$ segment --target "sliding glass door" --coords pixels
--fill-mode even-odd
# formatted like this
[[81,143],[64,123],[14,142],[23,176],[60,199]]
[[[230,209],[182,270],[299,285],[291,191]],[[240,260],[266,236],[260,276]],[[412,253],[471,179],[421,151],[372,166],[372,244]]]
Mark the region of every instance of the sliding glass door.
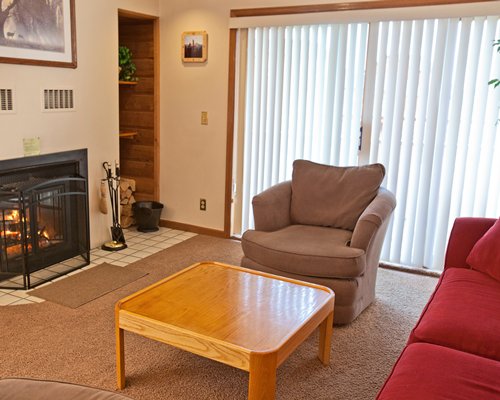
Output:
[[[236,234],[252,227],[251,197],[274,184],[291,178],[292,161],[301,158],[333,165],[352,165],[380,162],[386,166],[387,175],[383,185],[396,194],[398,203],[381,258],[388,262],[438,269],[442,267],[446,242],[452,222],[458,216],[499,216],[500,212],[500,122],[500,89],[495,90],[486,83],[500,72],[500,59],[492,49],[493,40],[500,37],[500,23],[497,17],[488,17],[422,20],[263,28],[250,28],[245,34],[247,39],[241,49],[244,55],[241,67],[240,126],[237,142],[241,144],[235,160],[242,173],[235,174]],[[364,130],[360,148],[360,127]]]

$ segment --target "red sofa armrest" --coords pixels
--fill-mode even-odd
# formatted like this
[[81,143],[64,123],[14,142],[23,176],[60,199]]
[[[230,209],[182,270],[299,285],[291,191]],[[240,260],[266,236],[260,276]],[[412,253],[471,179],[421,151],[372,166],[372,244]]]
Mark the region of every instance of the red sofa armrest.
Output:
[[469,268],[465,260],[475,244],[493,225],[497,219],[486,218],[462,217],[456,219],[451,231],[445,258],[445,269],[452,267]]

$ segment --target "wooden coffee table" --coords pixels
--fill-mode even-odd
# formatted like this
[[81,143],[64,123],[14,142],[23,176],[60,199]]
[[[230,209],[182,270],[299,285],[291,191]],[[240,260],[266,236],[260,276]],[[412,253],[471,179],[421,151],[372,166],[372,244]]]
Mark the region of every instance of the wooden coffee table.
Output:
[[329,365],[334,303],[334,292],[326,287],[214,262],[203,262],[191,266],[179,272],[119,301],[115,306],[116,326],[117,379],[118,388],[123,389],[125,384],[124,343],[124,329],[249,372],[249,399],[274,399],[276,387],[276,370],[287,358],[318,326],[320,327],[319,358],[325,365]]

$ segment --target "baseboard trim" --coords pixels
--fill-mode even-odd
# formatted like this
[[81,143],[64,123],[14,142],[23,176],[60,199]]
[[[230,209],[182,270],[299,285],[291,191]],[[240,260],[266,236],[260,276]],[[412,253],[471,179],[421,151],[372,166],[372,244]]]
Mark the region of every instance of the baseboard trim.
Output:
[[224,231],[203,227],[172,221],[160,219],[159,226],[173,229],[186,231],[195,233],[224,238],[228,238],[229,237]]
[[439,278],[442,272],[440,271],[432,270],[421,268],[402,265],[382,262],[380,262],[379,265],[380,268],[392,270],[409,273],[426,276],[435,277]]

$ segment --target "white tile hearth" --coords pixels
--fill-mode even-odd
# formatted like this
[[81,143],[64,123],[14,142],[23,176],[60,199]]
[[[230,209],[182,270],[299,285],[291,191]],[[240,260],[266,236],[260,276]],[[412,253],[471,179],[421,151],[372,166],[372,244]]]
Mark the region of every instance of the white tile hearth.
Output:
[[[158,232],[144,233],[139,232],[134,229],[124,229],[125,238],[127,242],[128,248],[117,252],[111,252],[103,250],[99,247],[91,250],[91,262],[89,265],[65,275],[56,278],[38,287],[51,284],[72,275],[75,275],[83,270],[87,270],[105,262],[122,267],[182,242],[196,235],[195,233],[187,232],[160,227]],[[0,306],[11,306],[25,304],[39,303],[45,300],[30,295],[28,291],[22,290],[0,289]],[[33,281],[39,280],[39,278],[46,279],[53,275],[69,270],[77,260],[68,260],[36,272],[31,275]],[[17,278],[22,282],[22,277]]]

